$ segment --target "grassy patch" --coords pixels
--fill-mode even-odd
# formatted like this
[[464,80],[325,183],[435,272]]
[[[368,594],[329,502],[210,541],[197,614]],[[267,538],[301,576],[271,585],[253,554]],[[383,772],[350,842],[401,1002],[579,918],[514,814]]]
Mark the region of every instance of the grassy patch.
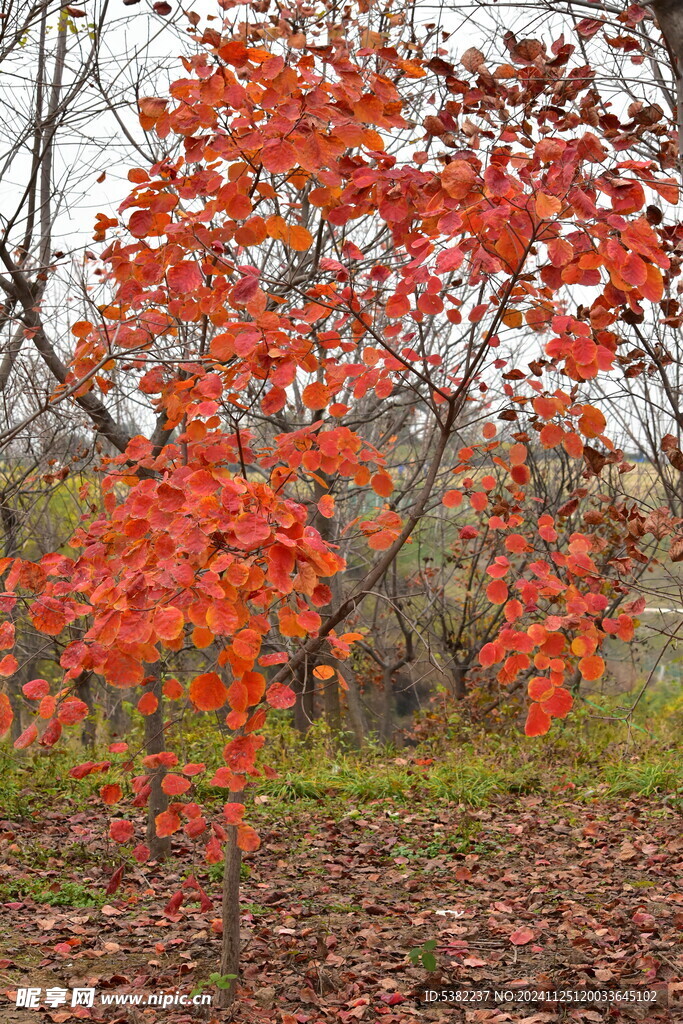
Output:
[[610,764],[605,767],[604,778],[610,796],[627,795],[650,796],[656,793],[683,793],[683,763],[679,760],[664,758],[660,760],[645,760],[641,762],[630,763],[626,762]]
[[19,878],[0,883],[0,902],[22,901],[28,899],[36,903],[59,907],[100,907],[106,902],[106,895],[80,883],[67,881],[61,882],[38,878]]

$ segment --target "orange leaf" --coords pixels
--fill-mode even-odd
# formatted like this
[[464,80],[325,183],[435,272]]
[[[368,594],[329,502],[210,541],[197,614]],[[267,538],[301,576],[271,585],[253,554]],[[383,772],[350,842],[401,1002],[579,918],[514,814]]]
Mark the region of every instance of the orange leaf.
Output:
[[146,692],[139,700],[137,704],[138,711],[143,715],[147,716],[153,714],[157,709],[159,704],[158,699],[153,692]]
[[309,230],[301,225],[294,225],[289,228],[287,243],[290,248],[296,251],[307,251],[313,243],[313,238]]
[[572,432],[565,433],[563,440],[563,446],[568,455],[574,458],[580,458],[583,454],[583,442],[577,433],[572,431]]
[[108,784],[100,788],[100,795],[105,804],[112,805],[118,802],[123,797],[123,792],[119,784]]
[[578,428],[585,437],[589,438],[593,438],[604,432],[606,425],[605,417],[601,411],[592,405],[584,405],[582,408],[582,414],[578,422]]
[[335,670],[331,666],[327,665],[321,665],[314,668],[313,674],[317,679],[324,680],[331,678],[334,674]]
[[370,483],[375,493],[382,497],[389,497],[393,491],[394,487],[393,481],[388,473],[384,471],[379,471],[372,476]]
[[528,452],[526,447],[524,444],[518,443],[511,446],[508,453],[509,460],[511,466],[518,466],[524,464],[526,461]]
[[317,505],[318,510],[323,517],[327,519],[333,518],[335,513],[335,503],[334,498],[330,495],[323,495],[318,502]]
[[254,852],[260,847],[260,840],[258,835],[252,827],[248,825],[241,824],[237,826],[237,844],[240,849],[246,852]]
[[166,697],[171,700],[176,700],[181,698],[184,694],[184,689],[178,680],[174,678],[170,678],[163,683],[163,692]]
[[525,726],[525,735],[532,737],[544,735],[549,731],[551,722],[550,716],[544,711],[540,704],[533,702],[530,706],[527,719]]
[[564,436],[564,431],[560,426],[553,424],[547,424],[540,430],[539,438],[542,446],[546,448],[552,448],[561,443]]
[[198,710],[209,711],[218,710],[226,703],[228,696],[228,691],[219,676],[214,671],[196,676],[190,684],[189,695],[192,702]]
[[154,629],[160,639],[165,640],[172,640],[179,636],[182,632],[184,624],[184,616],[182,610],[170,605],[164,605],[157,608],[154,615]]
[[462,503],[463,497],[463,492],[453,489],[445,492],[442,502],[445,507],[450,508],[458,507]]
[[537,215],[542,219],[555,216],[561,211],[562,205],[560,200],[556,197],[541,192],[536,195],[535,204],[535,210]]
[[320,410],[326,408],[330,399],[330,389],[322,383],[317,381],[309,384],[305,387],[302,396],[303,403],[308,408],[315,410]]
[[578,667],[583,678],[588,681],[593,681],[598,679],[603,675],[605,668],[604,660],[599,655],[592,655],[582,658],[579,662]]
[[158,837],[166,837],[171,835],[180,829],[182,824],[179,816],[171,811],[165,811],[155,817],[156,833]]

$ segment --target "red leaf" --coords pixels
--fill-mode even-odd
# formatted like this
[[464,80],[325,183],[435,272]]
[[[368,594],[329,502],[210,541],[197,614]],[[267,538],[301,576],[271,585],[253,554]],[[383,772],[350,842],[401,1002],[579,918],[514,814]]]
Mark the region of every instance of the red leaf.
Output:
[[191,786],[190,781],[177,774],[166,774],[162,780],[161,787],[166,794],[176,796],[186,792]]
[[199,267],[196,262],[187,261],[183,261],[178,264],[170,268],[167,272],[167,279],[169,286],[173,291],[182,295],[191,292],[200,287],[203,283],[203,278]]
[[518,927],[509,937],[511,942],[516,945],[524,945],[535,939],[535,934],[531,929],[524,927]]
[[50,689],[50,685],[45,679],[37,678],[22,685],[22,691],[27,698],[33,700],[39,699],[47,695]]
[[170,605],[166,605],[157,608],[154,615],[154,629],[160,639],[167,640],[172,640],[179,636],[182,632],[184,624],[184,616],[182,610]]
[[240,544],[247,548],[253,548],[260,545],[271,537],[272,529],[269,523],[263,516],[252,513],[245,513],[238,516],[233,523],[233,529]]
[[133,851],[133,858],[139,863],[144,863],[149,860],[151,851],[146,844],[138,844]]
[[121,864],[117,870],[112,875],[105,891],[105,894],[109,896],[115,893],[119,887],[124,873],[125,865]]
[[14,717],[12,708],[8,697],[5,693],[0,693],[0,738],[4,736],[9,730]]
[[547,701],[553,695],[555,688],[553,683],[548,678],[539,676],[532,678],[528,684],[528,694],[532,701]]
[[153,221],[153,215],[149,209],[141,209],[134,212],[131,216],[128,225],[130,233],[136,237],[143,238],[147,236],[152,229]]
[[159,703],[158,699],[154,693],[150,691],[142,695],[137,704],[138,711],[143,715],[147,716],[153,714],[158,709]]
[[224,804],[224,815],[229,825],[238,825],[241,823],[245,809],[245,805],[238,802],[233,802]]
[[486,589],[487,598],[492,604],[501,605],[507,601],[508,595],[508,588],[506,583],[501,579],[490,582]]
[[67,698],[59,707],[57,715],[59,721],[64,725],[71,725],[83,720],[89,713],[88,705],[83,701],[77,698]]
[[52,719],[48,724],[39,741],[40,745],[44,747],[50,747],[54,745],[60,737],[62,733],[62,724],[56,719]]
[[443,505],[448,508],[453,508],[457,507],[462,503],[463,497],[463,492],[458,490],[453,489],[445,492],[442,499]]
[[290,687],[279,683],[275,683],[268,688],[266,695],[268,703],[274,708],[281,709],[286,709],[294,706],[296,702],[296,695]]
[[13,746],[16,749],[23,749],[29,746],[37,739],[38,733],[37,727],[35,723],[31,723],[14,742]]
[[503,656],[502,646],[497,643],[492,642],[484,644],[479,654],[479,662],[484,667],[489,667],[501,660]]
[[128,842],[134,834],[135,829],[133,823],[124,819],[113,819],[110,825],[109,832],[110,837],[116,842],[122,844]]
[[0,660],[0,676],[7,677],[14,675],[18,669],[18,662],[14,655],[8,654]]
[[544,711],[552,717],[559,718],[564,718],[572,708],[573,702],[573,698],[569,691],[561,687],[557,687],[549,699],[544,700],[541,705]]
[[297,152],[293,145],[284,139],[269,141],[263,148],[261,155],[261,161],[264,168],[271,173],[278,174],[291,170],[297,163]]

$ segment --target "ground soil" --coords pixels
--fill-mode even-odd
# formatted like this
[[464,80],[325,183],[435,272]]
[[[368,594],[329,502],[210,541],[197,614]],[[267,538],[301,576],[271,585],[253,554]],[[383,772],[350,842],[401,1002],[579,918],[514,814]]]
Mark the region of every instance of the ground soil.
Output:
[[[242,894],[243,976],[237,1002],[231,1012],[203,1008],[101,1007],[100,994],[190,993],[218,969],[220,881],[189,848],[175,842],[175,858],[162,867],[127,863],[119,889],[107,897],[101,896],[120,859],[120,850],[105,839],[107,820],[101,809],[59,809],[22,820],[0,821],[0,885],[19,884],[20,897],[4,898],[0,928],[0,1020],[5,1024],[83,1020],[136,1024],[232,1021],[257,1024],[404,1024],[408,1022],[683,1021],[683,885],[683,841],[680,812],[658,799],[575,802],[571,791],[549,796],[520,796],[476,811],[459,806],[424,808],[384,801],[341,807],[311,803],[260,808],[261,849],[248,857]],[[31,1010],[15,1006],[17,987],[96,987],[94,1008],[47,1007]],[[69,881],[107,901],[99,906],[55,906],[46,901]],[[198,893],[185,889],[186,901],[174,912],[167,904],[193,871],[215,907],[202,909]],[[421,993],[451,986],[461,994],[455,1003],[425,1002]],[[522,1002],[528,990],[559,992],[562,1002]],[[40,889],[22,897],[21,884],[30,878]],[[490,1001],[496,991],[509,993],[497,1004]]]

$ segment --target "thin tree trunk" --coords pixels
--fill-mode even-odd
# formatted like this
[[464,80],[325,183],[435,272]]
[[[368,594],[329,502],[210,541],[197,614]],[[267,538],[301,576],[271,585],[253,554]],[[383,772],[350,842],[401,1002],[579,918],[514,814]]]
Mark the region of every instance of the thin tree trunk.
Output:
[[87,704],[90,713],[84,722],[81,734],[81,741],[83,745],[91,748],[94,746],[96,737],[96,724],[92,718],[92,714],[94,710],[94,704],[92,690],[92,674],[89,672],[82,672],[76,680],[75,687],[75,692],[78,697]]
[[130,722],[130,718],[123,706],[123,691],[105,685],[103,692],[103,701],[105,710],[107,734],[110,740],[120,739],[128,733]]
[[392,738],[394,727],[394,723],[393,708],[394,698],[392,682],[393,670],[391,666],[386,666],[383,671],[382,707],[379,728],[379,732],[380,740],[385,743],[389,742]]
[[294,725],[298,732],[305,736],[314,718],[315,710],[315,694],[312,676],[305,662],[296,675],[295,688],[297,699],[293,710],[294,716]]
[[[229,985],[218,989],[215,1005],[221,1009],[228,1009],[234,1001],[240,972],[240,891],[241,851],[237,843],[237,826],[229,825],[227,829],[222,890],[222,942],[220,974],[224,977],[231,976]],[[237,802],[243,802],[243,793],[239,792],[232,798]]]
[[[155,820],[157,816],[167,810],[169,801],[167,794],[162,790],[162,781],[166,773],[164,767],[159,767],[153,773],[150,782],[151,790],[147,806],[147,843],[153,860],[163,860],[170,852],[170,838],[157,836]],[[164,706],[161,680],[157,666],[146,666],[154,676],[154,681],[147,690],[157,697],[157,707],[153,714],[145,716],[145,747],[147,755],[159,753],[165,749],[164,724]]]
[[453,671],[453,691],[455,699],[459,701],[464,699],[467,695],[466,677],[469,666],[456,664]]
[[[342,721],[339,688],[336,673],[330,678],[322,681],[323,691],[323,702],[326,722],[333,737],[340,736]],[[321,663],[325,663],[325,659],[321,657]]]
[[368,732],[368,726],[366,717],[361,703],[359,689],[355,678],[352,673],[344,673],[344,678],[347,685],[346,696],[349,722],[358,748],[360,748],[364,745]]

